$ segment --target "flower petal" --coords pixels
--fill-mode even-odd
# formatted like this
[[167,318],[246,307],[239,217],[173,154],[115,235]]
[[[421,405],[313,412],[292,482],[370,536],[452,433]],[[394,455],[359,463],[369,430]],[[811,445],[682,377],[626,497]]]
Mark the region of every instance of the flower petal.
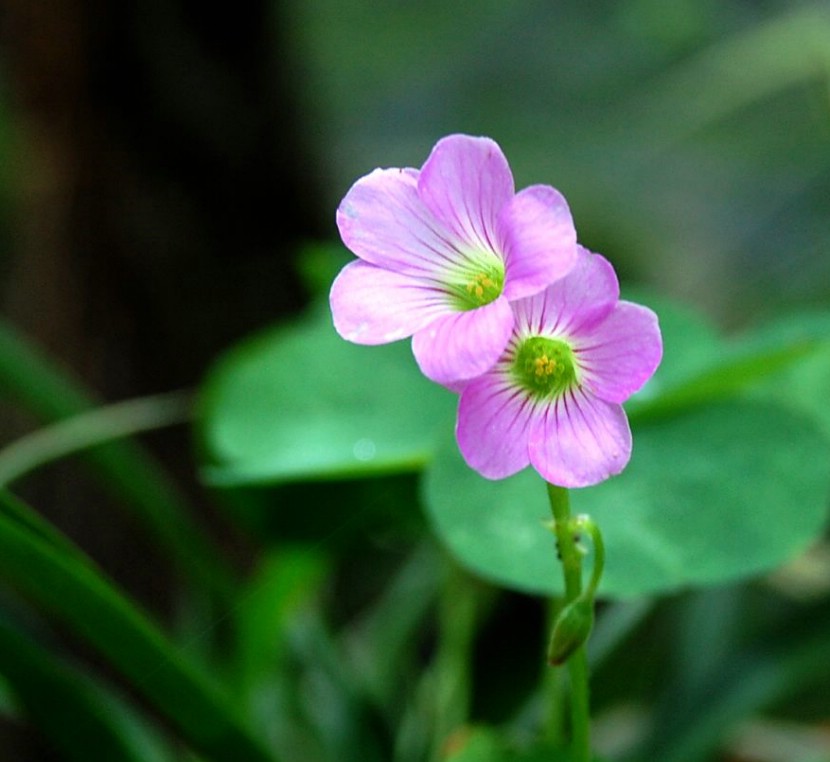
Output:
[[530,430],[532,425],[533,405],[522,391],[517,389],[503,372],[495,370],[469,383],[462,391],[459,404],[456,434],[459,448],[467,464],[486,478],[495,479],[505,478],[529,466],[528,443]]
[[611,312],[619,297],[619,286],[613,266],[602,255],[594,254],[580,246],[575,266],[567,275],[554,283],[539,295],[513,302],[518,331],[537,335],[562,336],[569,338],[577,334],[587,332]]
[[657,316],[648,308],[628,302],[620,301],[610,315],[587,336],[573,342],[583,382],[600,398],[611,403],[622,403],[642,387],[655,371],[662,357],[662,342]]
[[502,209],[498,218],[498,230],[505,257],[506,267],[504,294],[510,301],[538,293],[568,273],[574,266],[577,260],[577,238],[571,214],[565,198],[551,186],[536,185],[525,189],[513,197]]
[[544,408],[540,408],[529,441],[529,457],[534,468],[550,483],[569,488],[583,487],[593,485],[621,472],[630,459],[632,439],[625,413],[619,405],[607,403],[581,391],[566,394]]
[[330,303],[335,328],[344,339],[361,344],[382,344],[410,336],[437,318],[452,311],[445,293],[417,279],[379,268],[361,261],[354,261],[344,267],[333,283],[330,294]]
[[496,232],[496,222],[499,211],[514,194],[513,178],[506,159],[498,145],[489,138],[460,135],[451,135],[439,141],[422,168],[418,182],[418,192],[425,206],[451,230],[453,234],[475,249],[484,249],[498,253]]
[[459,312],[439,318],[413,336],[413,353],[423,373],[432,380],[456,389],[457,382],[475,378],[493,368],[507,345],[514,323],[513,315],[509,302],[502,296],[489,304],[473,310]]
[[356,181],[343,199],[337,211],[336,219],[342,240],[349,249],[366,262],[407,275],[433,277],[459,258],[450,231],[437,220],[419,198],[417,193],[418,171],[413,169],[377,169]]

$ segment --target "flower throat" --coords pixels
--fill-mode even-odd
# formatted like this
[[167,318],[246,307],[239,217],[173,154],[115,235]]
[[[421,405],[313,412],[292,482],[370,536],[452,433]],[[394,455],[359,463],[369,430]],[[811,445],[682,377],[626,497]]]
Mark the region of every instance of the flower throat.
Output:
[[554,397],[577,384],[577,376],[573,353],[569,345],[564,341],[543,337],[532,337],[523,341],[517,350],[513,365],[513,374],[521,386],[536,397]]
[[488,263],[476,270],[468,270],[464,272],[457,282],[450,284],[450,290],[453,295],[458,308],[464,311],[475,309],[491,303],[501,295],[504,283],[504,269],[502,263]]

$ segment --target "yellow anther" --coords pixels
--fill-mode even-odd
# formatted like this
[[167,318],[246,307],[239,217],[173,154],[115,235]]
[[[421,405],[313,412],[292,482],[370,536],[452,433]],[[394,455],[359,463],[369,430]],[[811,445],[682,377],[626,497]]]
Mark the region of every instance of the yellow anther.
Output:
[[488,291],[492,293],[498,289],[497,283],[487,274],[480,273],[474,276],[466,285],[466,292],[481,302]]
[[550,358],[546,355],[542,355],[534,360],[534,372],[536,377],[539,378],[550,376],[556,372],[557,366],[556,360]]
[[460,307],[465,310],[474,309],[489,304],[498,298],[501,294],[503,282],[503,274],[499,272],[497,266],[477,272],[469,270],[464,274],[464,279],[451,285],[452,290],[459,299]]

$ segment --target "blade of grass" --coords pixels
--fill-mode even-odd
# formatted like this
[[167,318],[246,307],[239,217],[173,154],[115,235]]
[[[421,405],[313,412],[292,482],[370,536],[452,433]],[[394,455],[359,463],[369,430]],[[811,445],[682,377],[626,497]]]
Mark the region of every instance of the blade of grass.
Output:
[[152,430],[183,423],[189,420],[191,413],[190,395],[182,391],[135,399],[100,407],[63,419],[20,438],[0,450],[0,486],[7,486],[38,468],[54,461],[112,441]]
[[812,685],[821,684],[830,676],[830,622],[825,621],[819,626],[797,635],[789,631],[774,643],[764,642],[762,651],[743,650],[740,655],[732,654],[708,683],[693,695],[680,696],[678,692],[671,692],[663,717],[672,719],[657,724],[655,735],[636,759],[658,759],[662,762],[694,762],[707,757],[722,741],[726,733],[741,720]]
[[159,739],[137,732],[139,725],[137,717],[128,725],[125,719],[127,707],[109,691],[86,675],[31,640],[30,636],[0,619],[0,672],[6,677],[31,721],[61,752],[66,759],[86,762],[91,759],[104,759],[128,762],[163,762],[170,759],[169,753],[162,752]]
[[[159,465],[140,447],[128,441],[118,441],[87,451],[84,457],[108,491],[132,509],[192,579],[218,595],[223,602],[231,601],[235,589],[234,576],[199,525],[192,518],[190,508],[179,491]],[[0,320],[0,393],[10,398],[46,423],[59,421],[88,411],[97,405],[88,393],[26,341],[7,323]]]
[[0,514],[6,518],[13,521],[52,545],[55,549],[72,556],[77,560],[84,563],[88,561],[87,557],[73,542],[24,502],[20,500],[11,493],[0,487]]
[[382,594],[344,633],[342,638],[344,647],[366,694],[371,696],[383,709],[395,711],[400,709],[394,702],[395,692],[399,690],[407,653],[438,599],[444,560],[432,543],[424,543],[418,547],[401,567]]
[[205,671],[176,651],[162,632],[120,592],[96,570],[92,562],[83,563],[58,550],[15,520],[0,514],[0,575],[94,648],[130,681],[131,685],[168,718],[186,740],[210,759],[229,762],[241,759],[252,762],[273,762],[274,758],[237,715],[228,698]]

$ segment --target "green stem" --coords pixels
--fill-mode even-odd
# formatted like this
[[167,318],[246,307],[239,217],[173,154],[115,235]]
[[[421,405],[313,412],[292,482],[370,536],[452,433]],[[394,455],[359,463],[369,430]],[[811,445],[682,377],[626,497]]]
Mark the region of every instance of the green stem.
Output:
[[[571,517],[568,490],[548,483],[547,488],[554,521],[554,529],[563,568],[565,587],[565,606],[577,599],[582,591],[581,570],[581,553],[575,542]],[[588,667],[585,646],[581,644],[567,662],[571,688],[572,747],[574,754],[574,762],[591,762],[590,742],[590,719],[588,681]]]
[[[563,672],[558,669],[546,669],[544,675],[542,687],[545,712],[542,729],[543,739],[551,746],[564,746],[567,738],[566,711],[567,690]],[[556,618],[562,607],[560,600],[552,599],[549,607],[548,630],[552,632],[556,622]]]
[[591,576],[586,590],[585,595],[592,599],[594,598],[604,570],[604,563],[605,555],[604,544],[602,536],[598,526],[589,516],[582,514],[577,517],[574,524],[578,530],[587,532],[591,536],[593,549],[593,566]]

